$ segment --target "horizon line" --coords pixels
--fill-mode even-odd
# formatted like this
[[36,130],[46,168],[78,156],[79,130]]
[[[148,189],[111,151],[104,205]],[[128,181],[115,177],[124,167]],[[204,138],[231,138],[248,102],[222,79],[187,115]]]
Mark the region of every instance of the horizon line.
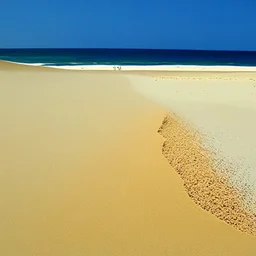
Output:
[[154,51],[195,51],[214,52],[256,52],[256,50],[227,50],[203,49],[169,49],[149,48],[113,48],[115,47],[109,48],[110,47],[104,48],[96,48],[90,47],[86,48],[74,47],[76,48],[66,47],[57,47],[59,48],[52,47],[54,48],[46,47],[42,47],[44,48],[39,47],[35,47],[31,48],[27,47],[24,47],[20,48],[0,48],[0,52],[2,50],[135,50]]

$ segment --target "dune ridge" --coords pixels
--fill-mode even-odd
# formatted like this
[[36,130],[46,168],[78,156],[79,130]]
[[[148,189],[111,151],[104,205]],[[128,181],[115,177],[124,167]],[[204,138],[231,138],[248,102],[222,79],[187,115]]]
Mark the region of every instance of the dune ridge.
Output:
[[162,149],[162,153],[169,163],[180,175],[184,183],[185,190],[191,199],[198,205],[205,210],[210,212],[221,220],[241,231],[256,236],[256,215],[254,214],[244,207],[244,201],[245,195],[241,194],[238,190],[228,184],[228,170],[221,175],[215,172],[216,162],[211,156],[211,152],[207,152],[201,145],[201,139],[198,133],[190,127],[180,118],[171,112],[164,119],[161,126],[158,131],[165,139]]

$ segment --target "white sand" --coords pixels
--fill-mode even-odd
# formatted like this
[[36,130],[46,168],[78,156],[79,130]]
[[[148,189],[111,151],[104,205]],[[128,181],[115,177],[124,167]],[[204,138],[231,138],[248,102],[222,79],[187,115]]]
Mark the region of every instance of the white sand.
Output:
[[150,99],[160,104],[184,119],[198,130],[205,135],[204,140],[205,146],[213,152],[217,154],[218,159],[225,159],[225,162],[221,164],[219,171],[226,166],[234,170],[231,182],[242,190],[249,187],[251,190],[247,195],[248,203],[253,206],[256,213],[256,138],[255,134],[256,130],[256,82],[252,81],[243,81],[211,80],[203,79],[200,81],[195,81],[190,79],[166,80],[161,79],[156,81],[153,77],[135,76],[129,76],[128,77],[132,84],[134,89]]

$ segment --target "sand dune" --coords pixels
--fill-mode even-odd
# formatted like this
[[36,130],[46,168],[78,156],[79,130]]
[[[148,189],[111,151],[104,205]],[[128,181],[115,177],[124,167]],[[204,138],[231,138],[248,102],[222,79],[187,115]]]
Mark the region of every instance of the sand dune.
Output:
[[211,213],[204,210],[192,201],[183,186],[184,182],[181,177],[162,155],[162,146],[165,139],[157,132],[169,110],[168,107],[146,98],[134,90],[134,84],[147,83],[147,77],[115,72],[82,72],[59,70],[37,67],[20,67],[13,64],[0,63],[0,115],[1,119],[0,146],[0,200],[1,204],[0,221],[0,251],[4,256],[53,255],[107,255],[112,256],[129,255],[203,255],[255,255],[256,251],[255,237],[232,227]]

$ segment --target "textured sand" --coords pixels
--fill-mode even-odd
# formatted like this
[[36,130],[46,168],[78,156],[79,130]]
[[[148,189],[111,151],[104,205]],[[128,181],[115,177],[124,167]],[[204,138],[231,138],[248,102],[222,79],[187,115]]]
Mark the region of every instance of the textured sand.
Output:
[[171,114],[165,118],[158,132],[167,140],[163,144],[163,154],[171,165],[181,176],[184,182],[184,185],[188,194],[196,204],[200,205],[204,209],[209,211],[220,219],[233,226],[241,231],[248,233],[252,235],[256,235],[256,215],[244,209],[243,202],[245,200],[242,194],[233,187],[228,185],[228,176],[224,174],[220,175],[216,175],[219,171],[215,170],[216,165],[210,154],[202,147],[200,136],[192,128],[187,126],[182,120],[173,114]]
[[136,75],[129,77],[134,89],[143,95],[167,108],[182,118],[204,137],[202,141],[204,148],[209,150],[215,158],[216,170],[219,174],[229,176],[229,183],[235,186],[240,192],[245,194],[245,206],[256,213],[256,139],[255,135],[256,125],[256,85],[254,73],[202,73],[201,76],[197,73],[193,72],[189,73],[185,72],[179,75],[171,73],[163,77],[170,77],[170,80],[162,79],[158,79]]
[[256,242],[255,237],[240,231],[220,220],[194,203],[188,195],[183,186],[184,182],[162,155],[162,146],[165,140],[157,133],[167,111],[163,108],[133,91],[128,79],[121,74],[102,72],[86,72],[66,71],[35,67],[22,67],[10,64],[0,64],[0,116],[1,120],[0,145],[0,200],[1,204],[0,219],[0,253],[6,256],[46,256],[55,256],[104,255],[109,256],[154,255],[190,255],[194,256],[217,255],[256,255]]

